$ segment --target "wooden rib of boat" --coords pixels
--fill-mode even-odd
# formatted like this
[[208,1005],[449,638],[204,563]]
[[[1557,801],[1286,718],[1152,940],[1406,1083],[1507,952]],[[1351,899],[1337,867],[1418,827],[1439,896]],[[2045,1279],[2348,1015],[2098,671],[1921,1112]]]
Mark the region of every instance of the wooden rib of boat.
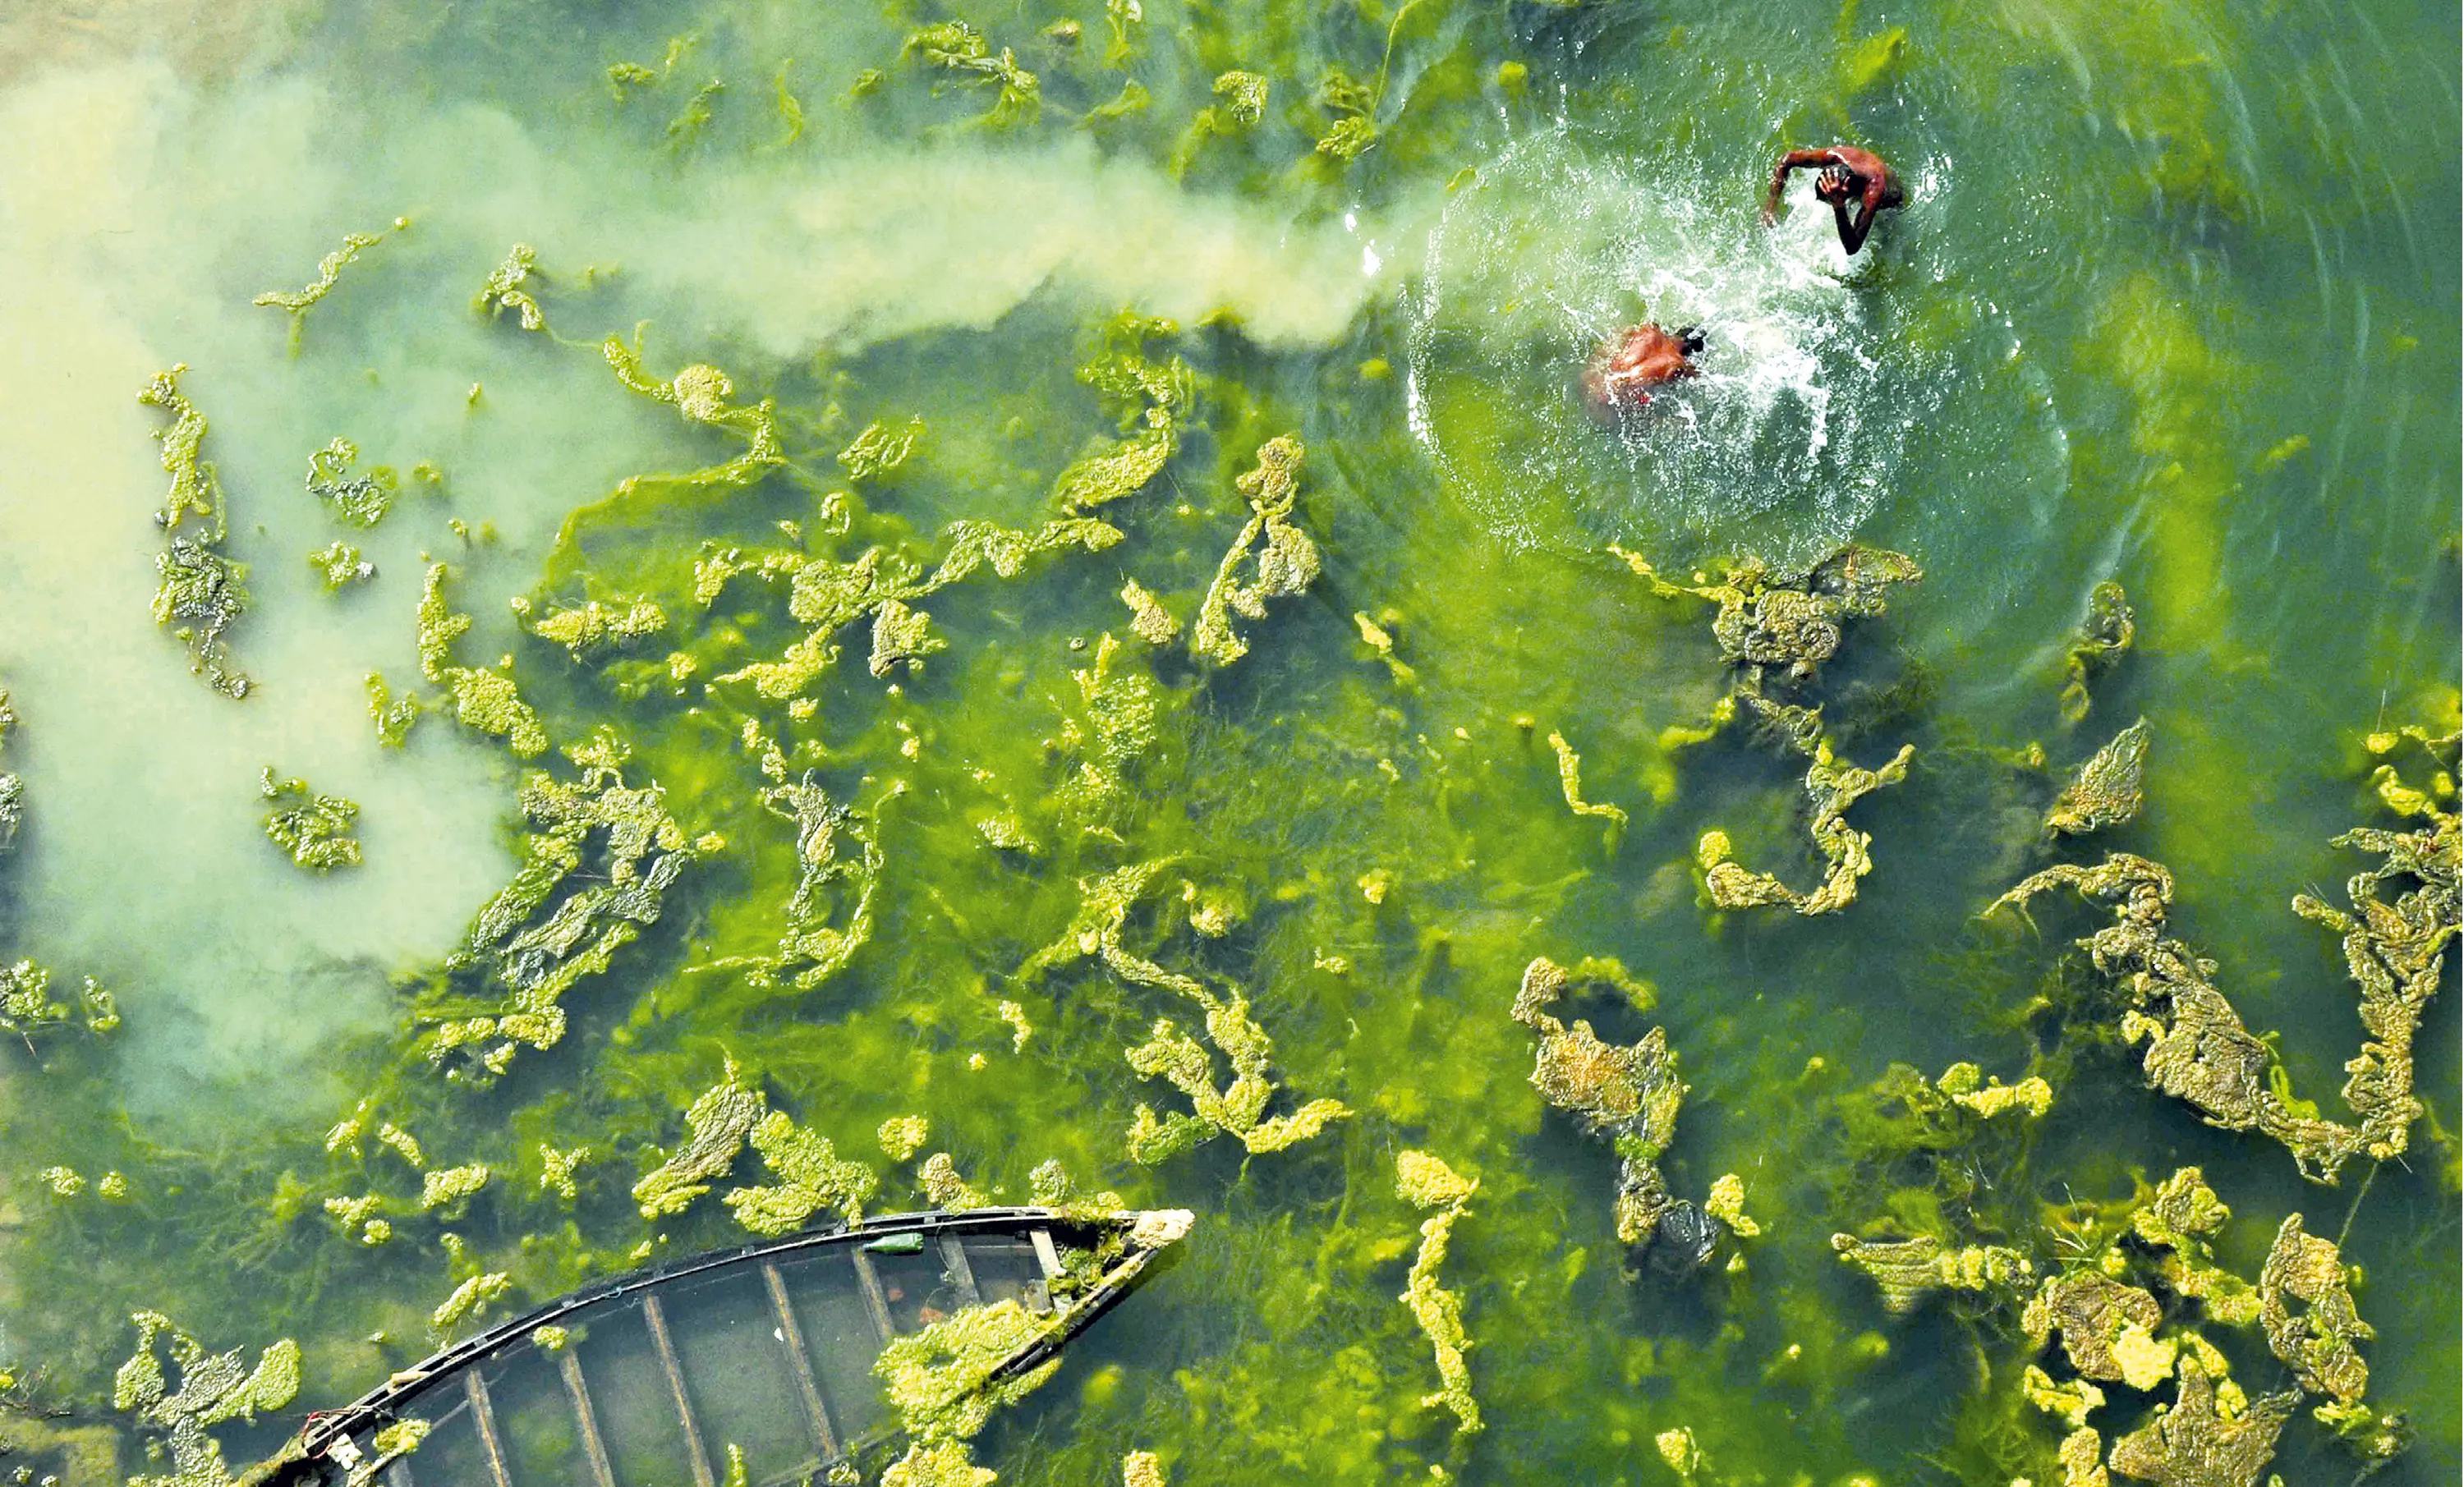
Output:
[[[289,1487],[719,1487],[730,1476],[729,1447],[742,1452],[751,1487],[818,1480],[896,1432],[872,1367],[887,1343],[974,1306],[1009,1301],[1053,1323],[992,1371],[993,1382],[1037,1367],[1126,1294],[1152,1258],[1186,1231],[1188,1214],[1174,1211],[1073,1217],[1041,1208],[906,1214],[666,1262],[595,1284],[438,1353],[341,1410],[317,1414],[279,1458],[250,1477]],[[415,1431],[387,1428],[423,1421],[427,1432],[410,1450],[398,1449]]]

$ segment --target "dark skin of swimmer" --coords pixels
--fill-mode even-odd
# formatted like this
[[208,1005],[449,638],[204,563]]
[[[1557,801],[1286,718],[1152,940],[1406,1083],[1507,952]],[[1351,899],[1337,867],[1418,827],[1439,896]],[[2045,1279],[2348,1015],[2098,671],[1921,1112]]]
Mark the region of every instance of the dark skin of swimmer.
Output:
[[[1778,205],[1789,174],[1799,167],[1818,170],[1815,195],[1832,207],[1843,251],[1852,255],[1860,251],[1879,210],[1901,208],[1904,199],[1901,185],[1879,155],[1855,146],[1837,145],[1816,149],[1796,149],[1786,153],[1775,166],[1761,216],[1766,227],[1775,222]],[[1861,217],[1851,211],[1854,205],[1861,205]]]
[[1646,389],[1699,375],[1691,359],[1705,348],[1705,336],[1690,325],[1672,332],[1653,322],[1628,329],[1598,349],[1585,372],[1582,385],[1588,402],[1596,413],[1612,416],[1633,412],[1653,401]]

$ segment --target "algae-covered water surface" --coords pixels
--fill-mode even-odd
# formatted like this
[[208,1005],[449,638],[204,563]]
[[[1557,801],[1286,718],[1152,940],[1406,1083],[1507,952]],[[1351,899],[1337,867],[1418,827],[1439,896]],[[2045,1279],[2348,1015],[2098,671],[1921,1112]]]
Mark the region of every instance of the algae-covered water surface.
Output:
[[[300,1425],[489,1322],[657,1258],[907,1208],[1024,1202],[1192,1210],[1188,1237],[1023,1397],[966,1403],[866,1467],[890,1482],[2200,1483],[2454,1480],[2459,1454],[2457,76],[2452,6],[2167,3],[28,3],[0,19],[0,1444],[18,1481],[224,1483]],[[1879,151],[1905,192],[1853,257],[1801,173],[1769,228],[1757,208],[1780,154],[1838,142]],[[1696,374],[1620,416],[1589,405],[1585,364],[1640,321],[1701,329]]]

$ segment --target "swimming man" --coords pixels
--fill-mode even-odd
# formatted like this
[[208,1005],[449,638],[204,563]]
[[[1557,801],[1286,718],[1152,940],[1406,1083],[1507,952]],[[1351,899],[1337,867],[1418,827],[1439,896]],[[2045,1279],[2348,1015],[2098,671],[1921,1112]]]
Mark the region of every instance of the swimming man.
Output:
[[1699,329],[1685,326],[1673,333],[1650,322],[1625,331],[1597,350],[1583,375],[1583,390],[1595,413],[1612,416],[1632,412],[1653,401],[1645,388],[1699,375],[1691,358],[1703,351],[1707,339]]
[[[1904,199],[1901,184],[1878,155],[1856,146],[1838,145],[1818,149],[1793,149],[1782,157],[1774,170],[1761,216],[1765,226],[1772,225],[1789,172],[1797,168],[1819,168],[1815,188],[1817,199],[1832,205],[1842,248],[1851,256],[1859,251],[1879,210],[1902,208]],[[1862,217],[1852,215],[1851,203],[1861,203]]]

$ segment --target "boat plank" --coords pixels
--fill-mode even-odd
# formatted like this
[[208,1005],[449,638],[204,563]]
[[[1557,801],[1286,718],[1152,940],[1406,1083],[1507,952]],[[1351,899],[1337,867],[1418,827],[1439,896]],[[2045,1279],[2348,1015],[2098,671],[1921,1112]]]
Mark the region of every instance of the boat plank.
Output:
[[782,1275],[776,1263],[765,1260],[760,1267],[801,1400],[804,1406],[816,1447],[825,1461],[842,1454],[832,1423],[824,1402],[806,1346]]
[[643,1295],[641,1307],[652,1340],[654,1350],[671,1391],[685,1437],[689,1464],[697,1487],[715,1487],[715,1480],[677,1355],[656,1293]]
[[482,1450],[495,1487],[511,1487],[510,1475],[485,1381],[479,1368],[474,1367],[466,1370],[463,1375],[466,1395]]
[[583,1376],[578,1359],[569,1345],[558,1353],[559,1369],[575,1412],[581,1439],[595,1487],[616,1487],[616,1481],[605,1445],[599,1429],[595,1409]]
[[870,1256],[860,1246],[850,1252],[861,1288],[879,1341],[885,1345],[897,1335],[889,1308],[888,1301]]

